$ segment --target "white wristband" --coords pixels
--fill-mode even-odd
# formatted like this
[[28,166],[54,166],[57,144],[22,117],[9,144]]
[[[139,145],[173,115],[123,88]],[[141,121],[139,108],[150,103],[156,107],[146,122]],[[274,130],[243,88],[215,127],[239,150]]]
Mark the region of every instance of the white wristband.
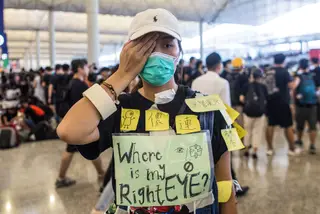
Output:
[[117,111],[117,108],[114,102],[107,92],[98,84],[94,84],[93,86],[86,90],[83,94],[83,96],[90,100],[92,104],[93,104],[100,114],[102,119],[104,120],[106,119],[115,112]]

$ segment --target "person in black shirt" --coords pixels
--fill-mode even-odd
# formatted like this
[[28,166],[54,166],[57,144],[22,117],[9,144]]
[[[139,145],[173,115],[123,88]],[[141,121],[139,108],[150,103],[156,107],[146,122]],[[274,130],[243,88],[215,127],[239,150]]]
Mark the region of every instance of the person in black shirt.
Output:
[[[70,84],[71,86],[68,92],[68,102],[70,107],[72,106],[82,98],[82,93],[89,88],[85,81],[88,75],[89,71],[87,60],[83,59],[75,59],[71,63],[72,70],[74,74],[73,78]],[[67,145],[66,149],[63,153],[59,172],[59,176],[55,182],[56,188],[67,187],[75,184],[77,182],[70,178],[66,177],[67,171],[71,163],[74,153],[78,151],[76,146],[72,145]],[[99,182],[103,179],[104,173],[101,160],[98,156],[92,162],[97,170]]]
[[66,93],[67,93],[69,82],[70,80],[68,75],[63,68],[63,66],[59,64],[57,64],[55,68],[55,74],[52,75],[50,81],[48,96],[49,96],[48,101],[49,104],[53,104],[55,107],[56,112],[59,112],[59,109],[62,102],[64,101]]
[[[57,128],[58,136],[70,145],[76,145],[80,153],[88,159],[95,159],[104,151],[112,146],[112,133],[120,133],[121,109],[124,108],[136,109],[140,111],[139,121],[136,130],[131,133],[147,133],[145,121],[145,111],[153,107],[169,114],[169,123],[173,130],[175,130],[175,117],[179,114],[190,114],[199,116],[199,113],[193,112],[189,107],[185,105],[185,101],[189,94],[196,94],[190,89],[176,84],[174,80],[174,73],[181,51],[181,38],[177,32],[166,26],[161,26],[167,30],[165,32],[159,32],[159,28],[152,27],[161,23],[155,21],[157,17],[170,16],[164,20],[169,20],[178,22],[172,14],[163,9],[154,9],[160,15],[150,17],[140,22],[139,18],[152,13],[153,10],[148,10],[135,17],[133,22],[142,23],[150,23],[149,27],[150,31],[144,31],[145,28],[140,27],[138,32],[129,32],[130,41],[126,43],[120,55],[120,64],[118,70],[100,86],[96,85],[84,93],[86,96],[79,101],[71,108]],[[231,181],[230,156],[223,138],[221,134],[221,130],[226,128],[226,123],[223,117],[219,111],[209,112],[214,114],[213,127],[209,130],[212,135],[211,141],[213,156],[213,160],[215,167],[214,173],[217,181]],[[233,192],[227,202],[219,204],[221,214],[232,214],[237,212],[235,197]],[[133,94],[120,94],[139,73],[142,79],[143,87]],[[202,207],[203,213],[214,213],[213,209],[218,208],[216,199],[212,205],[212,199],[208,204]],[[151,54],[158,57],[158,62],[153,66],[149,67],[155,70],[145,69]],[[159,101],[159,92],[166,92],[168,95]],[[170,65],[164,69],[160,62],[165,62],[171,61]],[[120,103],[117,107],[113,102]],[[92,97],[88,97],[90,92],[92,92]],[[169,73],[162,73],[168,69]],[[174,26],[179,26],[176,22]],[[101,117],[106,119],[101,121]]]
[[52,68],[50,67],[46,67],[45,69],[45,73],[42,79],[42,87],[44,88],[45,92],[46,104],[49,104],[51,103],[48,103],[49,97],[49,87],[52,74]]
[[18,112],[17,109],[18,108],[7,108],[9,109],[5,109],[5,113],[2,115],[1,116],[1,121],[4,126],[10,126],[12,122],[12,120],[16,117]]
[[183,84],[183,76],[184,60],[182,59],[180,59],[178,65],[177,64],[177,69],[174,76],[175,78],[175,82],[181,84]]
[[223,62],[223,70],[221,74],[219,75],[223,78],[226,79],[227,74],[232,72],[232,62],[230,59]]
[[195,57],[191,57],[189,61],[189,65],[185,67],[184,66],[183,73],[183,84],[188,86],[190,87],[193,80],[192,77],[195,72],[196,64],[197,61]]
[[246,149],[244,155],[245,157],[249,157],[249,149],[252,145],[253,151],[252,155],[253,159],[257,159],[257,151],[260,143],[263,137],[265,120],[264,115],[266,112],[266,105],[268,93],[265,85],[261,83],[263,75],[263,72],[259,69],[253,67],[252,73],[253,81],[245,85],[243,90],[241,93],[240,100],[244,105],[243,114],[244,112],[244,127],[248,134],[247,134],[245,143]]
[[274,56],[275,65],[272,69],[267,71],[266,73],[273,73],[274,85],[274,89],[270,90],[267,83],[268,93],[267,110],[268,126],[266,136],[268,147],[267,155],[273,155],[273,141],[274,127],[279,125],[281,127],[285,129],[285,135],[289,145],[289,150],[288,155],[293,156],[299,154],[299,149],[295,150],[295,140],[293,126],[293,122],[292,115],[290,107],[290,89],[293,89],[295,87],[295,83],[289,73],[287,69],[284,68],[285,56],[282,54],[278,54]]

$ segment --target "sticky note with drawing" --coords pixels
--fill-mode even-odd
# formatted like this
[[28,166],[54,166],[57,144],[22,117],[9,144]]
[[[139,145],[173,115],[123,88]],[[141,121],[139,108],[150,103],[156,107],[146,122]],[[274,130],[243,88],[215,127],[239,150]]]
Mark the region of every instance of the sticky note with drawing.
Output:
[[146,127],[146,131],[162,131],[169,130],[169,114],[158,110],[146,110],[145,115],[146,113],[145,121]]
[[237,122],[234,122],[233,124],[234,128],[236,128],[238,134],[240,139],[242,139],[246,134],[247,136],[247,131],[240,126]]
[[226,108],[221,99],[218,95],[209,95],[211,96],[206,96],[188,99],[185,100],[186,103],[189,108],[194,112],[207,112],[211,111],[222,110],[226,109]]
[[175,117],[176,131],[179,134],[184,134],[198,132],[201,130],[200,123],[198,119],[197,115],[179,115]]
[[224,139],[228,149],[228,151],[232,151],[239,150],[244,148],[244,146],[239,137],[237,132],[236,128],[233,128],[229,129],[225,129],[221,130],[221,135],[222,133],[223,139]]
[[231,180],[229,181],[223,181],[217,182],[218,190],[218,202],[221,203],[225,203],[230,199],[232,191],[232,186],[233,182]]
[[227,104],[223,104],[226,106],[226,111],[230,117],[233,123],[235,121],[240,114],[235,110],[228,105]]
[[140,115],[140,110],[134,109],[128,109],[122,108],[121,111],[121,119],[120,130],[123,131],[135,131],[137,128],[138,123]]

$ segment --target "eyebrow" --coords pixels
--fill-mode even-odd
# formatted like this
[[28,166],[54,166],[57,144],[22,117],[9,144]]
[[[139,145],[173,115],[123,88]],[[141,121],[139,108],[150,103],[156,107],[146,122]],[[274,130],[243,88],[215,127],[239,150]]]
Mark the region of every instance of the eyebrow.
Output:
[[165,36],[158,38],[161,39],[174,39],[176,38],[170,35],[165,35]]

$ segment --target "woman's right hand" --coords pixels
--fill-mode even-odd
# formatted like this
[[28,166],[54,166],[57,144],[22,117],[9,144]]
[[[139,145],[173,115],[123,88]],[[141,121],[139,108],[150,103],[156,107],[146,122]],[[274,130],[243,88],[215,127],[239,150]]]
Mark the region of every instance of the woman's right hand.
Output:
[[120,60],[119,69],[110,77],[105,81],[112,85],[118,95],[127,87],[130,83],[142,70],[148,58],[153,51],[156,45],[156,41],[160,35],[157,33],[150,33],[146,35],[133,41],[126,43],[120,54]]
[[122,72],[123,75],[127,74],[131,76],[132,76],[132,80],[140,73],[144,66],[149,56],[150,56],[154,49],[156,45],[156,40],[158,39],[159,35],[158,33],[150,33],[146,35],[133,41],[129,41],[124,47],[120,55],[120,59],[119,70],[116,72]]

